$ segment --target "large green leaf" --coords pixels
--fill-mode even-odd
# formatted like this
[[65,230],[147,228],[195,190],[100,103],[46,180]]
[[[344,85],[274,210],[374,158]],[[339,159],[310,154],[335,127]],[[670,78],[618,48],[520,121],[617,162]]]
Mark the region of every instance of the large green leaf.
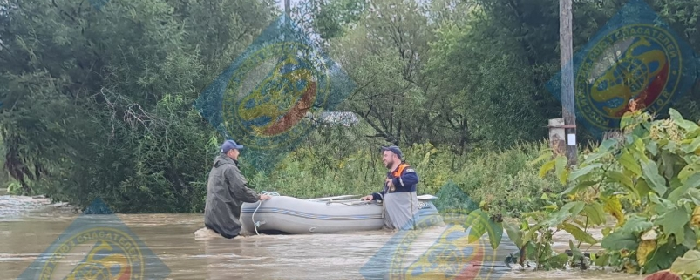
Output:
[[657,154],[657,145],[656,141],[650,139],[646,146],[648,151],[649,151],[652,156],[656,156]]
[[684,233],[685,235],[684,227],[690,220],[690,214],[685,207],[677,207],[670,209],[670,211],[663,214],[655,221],[655,225],[660,225],[662,228],[664,233],[668,235],[673,234],[675,235],[676,243],[681,244],[684,240]]
[[621,154],[619,159],[618,160],[621,165],[625,168],[633,173],[638,176],[642,176],[642,171],[641,167],[637,162],[634,157],[629,151],[630,150],[624,150]]
[[653,223],[644,218],[635,215],[630,217],[627,221],[620,229],[616,230],[616,232],[628,234],[632,234],[636,235],[646,231],[653,227]]
[[468,237],[468,242],[474,242],[480,239],[484,234],[488,232],[488,228],[490,225],[488,221],[489,219],[486,213],[479,209],[471,212],[467,216],[465,220],[464,227],[467,228],[471,227]]
[[572,184],[569,188],[562,192],[562,194],[571,194],[579,192],[584,190],[587,188],[595,185],[598,184],[598,181],[592,180],[587,180],[585,181],[580,181],[582,182]]
[[556,226],[561,224],[565,220],[572,216],[578,215],[585,207],[585,203],[581,201],[573,201],[564,205],[560,210],[556,212],[551,214],[548,219],[542,222],[545,226]]
[[695,153],[699,148],[700,150],[700,137],[696,138],[690,143],[682,147],[682,151],[686,153]]
[[576,240],[588,243],[589,244],[594,245],[598,242],[597,241],[591,234],[585,231],[578,227],[578,226],[567,223],[563,223],[562,225],[562,229],[571,234]]
[[635,185],[635,188],[640,198],[644,198],[645,197],[652,192],[651,188],[650,188],[645,180],[638,180]]
[[543,226],[536,225],[536,226],[529,228],[522,237],[522,242],[525,244],[531,244],[533,240],[535,239],[537,232],[537,230],[541,228]]
[[567,263],[569,260],[568,254],[564,253],[560,253],[553,256],[546,261],[547,264],[551,265],[551,267],[556,268],[560,268],[565,267]]
[[692,163],[694,164],[689,164],[684,167],[683,168],[678,174],[677,178],[678,178],[683,181],[684,181],[690,177],[694,174],[700,172],[700,164],[696,163]]
[[663,147],[663,149],[672,153],[675,153],[677,150],[678,149],[676,141],[670,140],[669,140],[668,144]]
[[604,197],[602,198],[604,205],[604,210],[608,213],[612,215],[618,221],[618,225],[624,222],[625,217],[624,217],[622,205],[620,201],[617,196],[612,196],[608,197]]
[[598,256],[594,262],[596,266],[600,267],[604,267],[609,265],[610,257],[610,255],[606,253],[601,254],[603,255]]
[[[610,149],[606,149],[603,144],[601,144],[600,149],[592,153],[588,154],[586,158],[581,164],[581,166],[589,165],[598,160],[610,154],[608,151]],[[612,139],[608,139],[606,140],[610,140]]]
[[537,256],[538,251],[536,246],[534,242],[528,242],[526,246],[526,258],[529,259],[537,259],[538,255]]
[[669,112],[670,118],[680,127],[690,133],[695,132],[699,127],[697,124],[691,121],[684,119],[680,113],[674,109],[670,107]]
[[[648,142],[651,138],[646,138],[647,134],[641,134],[641,136],[635,138],[634,147],[635,147],[635,151],[637,154],[639,160],[643,157],[639,157],[642,153],[644,156],[645,159],[646,157],[646,152],[648,152],[646,143],[644,142]],[[645,125],[648,129],[649,125]]]
[[659,196],[663,197],[667,190],[665,179],[659,174],[658,169],[656,162],[649,160],[647,160],[642,162],[643,177],[648,184]]
[[552,160],[548,161],[541,166],[539,172],[539,176],[540,178],[544,178],[548,172],[555,168],[555,160]]
[[504,223],[503,226],[510,240],[514,242],[518,248],[521,248],[524,244],[523,240],[522,239],[522,232],[520,229],[519,225],[516,223]]
[[561,210],[551,214],[548,219],[547,219],[542,222],[540,222],[544,225],[549,227],[554,226],[560,225],[563,221],[571,217],[571,214],[567,208],[566,210],[562,208]]
[[663,174],[666,178],[671,178],[674,176],[675,172],[676,159],[677,157],[673,154],[667,151],[663,151],[661,154],[661,158]]
[[567,168],[567,159],[564,157],[559,157],[555,159],[555,170],[556,174],[560,181],[560,184],[563,186],[567,185],[569,172]]
[[624,249],[633,250],[638,247],[638,243],[636,235],[629,233],[617,232],[613,232],[602,239],[601,243],[601,247],[606,249],[615,251]]
[[616,171],[609,171],[605,174],[608,178],[608,182],[612,182],[617,183],[623,186],[629,191],[636,194],[636,190],[634,188],[634,184],[632,180],[629,176],[626,176],[620,172]]
[[687,192],[687,197],[688,197],[692,200],[695,205],[700,205],[700,190],[698,189],[689,189]]
[[679,187],[673,190],[669,195],[668,199],[671,201],[676,201],[680,199],[683,195],[687,193],[689,189],[693,188],[697,188],[700,187],[700,173],[695,173],[689,178]]
[[677,274],[695,274],[700,272],[700,252],[696,250],[691,250],[687,252],[681,257],[676,259],[673,263],[670,268],[670,272]]
[[650,206],[653,210],[654,208],[654,213],[658,215],[662,215],[672,211],[677,207],[676,203],[666,199],[663,199],[657,196],[654,192],[650,192],[649,196],[649,200],[652,202]]
[[685,237],[683,241],[683,246],[690,249],[695,248],[696,248],[697,244],[697,235],[695,231],[689,226],[685,226],[684,228],[685,232]]
[[601,225],[605,223],[606,222],[605,213],[603,207],[600,203],[596,202],[586,205],[583,209],[583,211],[589,219],[589,224],[594,225]]
[[645,268],[642,273],[649,274],[654,273],[663,270],[668,269],[676,259],[684,254],[687,250],[684,246],[676,245],[675,242],[668,242],[658,247],[655,251],[650,254],[651,258],[645,263]]
[[574,181],[578,179],[578,178],[588,174],[602,166],[602,164],[593,164],[581,168],[571,172],[569,176],[569,180]]
[[487,231],[489,239],[491,245],[494,250],[498,248],[502,239],[503,233],[503,225],[504,224],[495,222],[494,220],[489,218],[487,221],[488,221],[488,226]]
[[584,256],[583,255],[580,249],[573,244],[575,243],[571,240],[568,241],[568,242],[571,253],[574,258],[580,257]]
[[550,159],[553,155],[552,151],[550,150],[546,150],[541,153],[539,157],[533,160],[528,162],[528,165],[532,166],[533,165],[537,164],[545,160]]
[[571,206],[566,208],[570,209],[569,210],[569,213],[573,216],[579,215],[585,206],[586,205],[585,202],[581,201],[573,201],[566,204]]
[[[599,152],[593,153],[594,154],[598,154],[605,155],[605,152],[608,152],[614,147],[618,144],[619,140],[615,138],[609,138],[602,141],[599,148]],[[586,159],[590,159],[590,157]]]

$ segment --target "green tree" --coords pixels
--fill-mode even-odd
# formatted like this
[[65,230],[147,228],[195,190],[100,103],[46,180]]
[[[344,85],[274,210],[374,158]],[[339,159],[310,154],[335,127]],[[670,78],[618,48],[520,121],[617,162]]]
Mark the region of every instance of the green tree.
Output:
[[25,192],[41,192],[76,205],[85,206],[99,196],[117,211],[192,211],[201,208],[204,188],[200,185],[216,152],[208,148],[214,132],[191,107],[200,89],[233,60],[276,13],[272,3],[255,1],[226,1],[214,5],[200,1],[124,1],[112,0],[99,10],[92,9],[89,4],[70,1],[11,2],[3,6],[7,11],[0,26],[0,35],[3,45],[0,55],[0,98],[3,102],[3,118],[0,122],[6,149],[6,167],[11,175],[22,183]]

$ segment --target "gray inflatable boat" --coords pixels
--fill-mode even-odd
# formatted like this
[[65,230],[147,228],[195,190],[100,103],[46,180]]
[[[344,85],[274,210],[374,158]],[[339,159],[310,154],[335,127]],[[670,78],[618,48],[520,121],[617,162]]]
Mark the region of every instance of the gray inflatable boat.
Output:
[[[252,203],[243,203],[241,215],[242,230],[250,234],[261,233],[282,233],[293,234],[316,233],[332,233],[380,230],[383,226],[383,206],[375,201],[362,201],[354,195],[343,196],[312,199],[302,199],[286,196],[274,196],[269,200]],[[420,205],[419,216],[435,216],[439,218],[438,211],[431,202],[435,197],[431,195],[418,196]]]

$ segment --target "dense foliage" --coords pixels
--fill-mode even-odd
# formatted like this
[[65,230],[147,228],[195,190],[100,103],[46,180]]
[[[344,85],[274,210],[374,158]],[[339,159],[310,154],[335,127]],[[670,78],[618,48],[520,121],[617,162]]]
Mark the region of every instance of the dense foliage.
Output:
[[[560,68],[559,41],[559,9],[557,0],[458,1],[310,0],[293,7],[293,16],[300,25],[316,31],[319,45],[342,66],[358,87],[340,109],[355,112],[362,121],[355,127],[323,126],[278,164],[275,172],[263,173],[242,158],[245,174],[256,189],[300,197],[363,194],[378,190],[384,173],[377,147],[389,143],[402,145],[409,163],[417,169],[421,178],[420,193],[438,194],[443,199],[464,191],[470,198],[471,221],[483,221],[473,233],[490,233],[493,247],[498,245],[504,229],[522,251],[513,262],[535,261],[543,269],[585,260],[578,246],[601,243],[606,253],[589,256],[600,266],[614,266],[630,272],[652,272],[672,266],[674,272],[697,275],[700,254],[696,245],[700,198],[698,194],[698,128],[700,92],[695,86],[662,120],[652,120],[642,111],[629,115],[624,126],[631,131],[621,141],[607,140],[589,151],[582,149],[579,167],[569,171],[561,155],[550,161],[545,144],[547,118],[560,117],[560,105],[544,85]],[[191,106],[197,97],[281,12],[272,0],[111,0],[97,10],[86,1],[53,0],[49,1],[0,0],[0,133],[3,168],[0,183],[15,193],[42,194],[83,207],[99,196],[116,212],[201,212],[204,206],[206,176],[222,138]],[[574,46],[576,52],[628,1],[618,0],[574,1]],[[698,23],[700,0],[648,0],[649,4],[696,50],[700,50]],[[560,229],[573,234],[579,244],[570,243],[574,260],[551,249],[551,235]],[[604,226],[602,241],[594,239],[589,227]],[[578,139],[591,140],[582,129]],[[608,224],[607,214],[615,218],[614,227]],[[541,169],[535,164],[546,160]]]
[[[542,179],[537,175],[538,167],[527,163],[539,156],[546,143],[519,145],[507,150],[496,152],[484,152],[461,156],[450,152],[447,148],[435,147],[429,144],[415,145],[403,149],[407,162],[417,170],[420,179],[419,194],[432,194],[447,199],[455,192],[447,190],[443,196],[441,190],[451,183],[468,194],[474,203],[481,202],[488,203],[490,213],[511,216],[517,216],[523,212],[535,211],[541,205],[539,200],[542,191],[552,193],[560,192],[564,189],[551,178]],[[302,146],[280,163],[280,170],[270,176],[259,174],[249,180],[260,191],[273,191],[297,197],[316,197],[348,194],[365,195],[382,189],[381,181],[387,170],[382,164],[378,146],[372,146],[344,151],[333,147],[338,145],[320,145],[312,143]],[[329,139],[337,140],[340,135]],[[508,196],[498,195],[509,192]],[[249,167],[245,171],[253,169]]]
[[3,103],[0,125],[6,150],[4,169],[21,184],[23,193],[38,192],[84,207],[99,195],[118,212],[165,212],[200,211],[203,207],[202,195],[205,191],[202,184],[212,160],[211,143],[222,141],[192,107],[192,103],[204,86],[244,48],[277,14],[272,2],[258,1],[220,1],[216,3],[201,1],[110,1],[97,11],[86,1],[11,1],[1,2],[0,15],[0,98]]
[[[700,124],[684,119],[678,111],[670,109],[670,118],[655,120],[646,112],[636,111],[625,113],[622,124],[623,137],[619,139],[607,139],[598,147],[582,155],[580,165],[567,169],[565,156],[545,152],[539,160],[555,157],[541,166],[541,175],[546,176],[547,172],[554,170],[562,185],[568,187],[542,208],[524,215],[520,222],[490,222],[488,232],[485,224],[471,235],[477,236],[505,229],[511,239],[521,250],[520,255],[511,262],[524,265],[528,259],[537,262],[536,268],[563,268],[568,265],[577,264],[584,268],[593,264],[599,267],[612,267],[630,273],[652,273],[671,268],[672,273],[688,276],[700,275],[698,243],[700,203]],[[578,245],[570,240],[571,257],[563,252],[555,253],[552,249],[552,235],[559,231],[565,231],[571,234]],[[579,247],[584,243],[590,246],[599,244],[605,251],[585,256]],[[597,240],[593,234],[594,230],[602,233],[603,239]],[[483,211],[474,211],[470,216],[484,216]],[[492,240],[492,246],[497,246],[499,242]]]
[[[626,271],[650,273],[668,268],[674,260],[686,252],[697,248],[697,223],[691,220],[700,202],[698,190],[700,186],[700,127],[697,123],[684,119],[676,110],[671,110],[670,118],[651,121],[648,113],[637,112],[629,113],[623,120],[626,135],[619,145],[615,140],[605,141],[596,152],[589,155],[578,169],[566,175],[573,184],[567,193],[572,195],[572,204],[596,208],[600,214],[607,212],[617,219],[616,226],[604,228],[601,244],[608,252],[600,259],[600,263],[623,267]],[[596,220],[593,224],[603,225],[605,220]],[[591,239],[589,235],[580,235],[576,238]],[[676,269],[688,272],[686,267]],[[570,215],[579,215],[572,210]],[[693,271],[689,274],[694,274],[700,271]],[[560,173],[567,174],[567,170]]]
[[[83,207],[98,195],[118,212],[201,212],[205,178],[221,138],[192,107],[193,99],[282,12],[272,1],[226,0],[213,3],[196,0],[112,0],[97,10],[84,1],[32,1],[10,0],[0,2],[0,125],[4,149],[4,168],[17,192],[42,193]],[[560,116],[560,105],[543,86],[559,69],[558,2],[554,0],[468,1],[437,0],[428,3],[344,0],[315,0],[296,5],[293,15],[299,24],[315,29],[326,52],[342,65],[359,87],[341,109],[356,112],[363,120],[357,129],[327,128],[314,133],[303,146],[280,163],[276,171],[265,175],[248,166],[245,173],[259,189],[282,191],[302,197],[348,193],[365,193],[374,189],[383,171],[373,148],[388,142],[402,145],[421,173],[424,191],[433,193],[450,180],[475,199],[492,206],[495,212],[508,214],[539,206],[542,190],[556,191],[556,185],[538,177],[524,162],[536,158],[536,146],[517,143],[538,141],[546,136],[545,119]],[[578,50],[626,1],[584,1],[575,5],[574,44]],[[648,2],[696,49],[700,49],[697,33],[696,1],[659,0]],[[698,90],[694,88],[676,108],[690,119],[698,119]],[[492,189],[512,190],[521,194],[498,197]],[[586,140],[584,129],[579,138]]]

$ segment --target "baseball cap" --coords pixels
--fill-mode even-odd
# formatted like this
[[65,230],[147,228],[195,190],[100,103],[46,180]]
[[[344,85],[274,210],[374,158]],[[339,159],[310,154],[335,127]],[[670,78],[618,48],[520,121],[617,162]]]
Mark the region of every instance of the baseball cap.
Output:
[[390,145],[392,146],[382,146],[382,151],[390,151],[398,156],[399,160],[403,158],[403,154],[399,148],[399,147],[395,145]]
[[227,153],[229,150],[234,149],[240,150],[244,148],[244,146],[242,145],[238,145],[234,140],[230,139],[228,140],[226,140],[221,146],[221,152],[223,153]]

